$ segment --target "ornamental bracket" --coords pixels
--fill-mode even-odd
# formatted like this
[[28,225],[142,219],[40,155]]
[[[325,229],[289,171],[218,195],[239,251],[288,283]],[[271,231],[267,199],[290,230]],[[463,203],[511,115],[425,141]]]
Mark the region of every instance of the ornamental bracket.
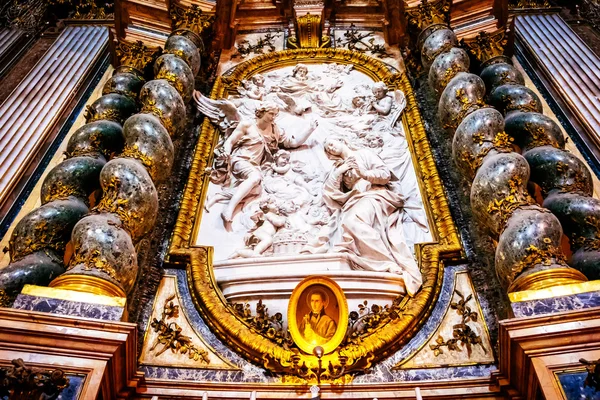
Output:
[[328,33],[329,27],[329,23],[324,19],[325,9],[323,1],[319,0],[296,0],[293,5],[294,21],[290,23],[290,35],[287,41],[287,47],[291,49],[302,48],[318,48],[329,47],[331,43]]

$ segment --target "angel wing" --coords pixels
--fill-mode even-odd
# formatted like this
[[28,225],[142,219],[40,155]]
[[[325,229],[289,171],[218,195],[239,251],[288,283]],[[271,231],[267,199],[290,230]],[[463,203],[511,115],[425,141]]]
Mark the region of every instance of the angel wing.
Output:
[[390,122],[389,129],[393,128],[399,119],[406,106],[406,98],[404,94],[401,90],[395,90],[393,95],[394,101]]
[[300,116],[310,109],[310,104],[306,103],[307,102],[302,103],[302,102],[299,103],[290,96],[282,92],[278,92],[277,95],[286,105],[285,110],[290,113]]
[[222,133],[226,138],[230,135],[240,122],[241,118],[236,106],[231,102],[225,99],[213,100],[203,95],[199,91],[195,91],[193,96],[198,110],[210,120]]

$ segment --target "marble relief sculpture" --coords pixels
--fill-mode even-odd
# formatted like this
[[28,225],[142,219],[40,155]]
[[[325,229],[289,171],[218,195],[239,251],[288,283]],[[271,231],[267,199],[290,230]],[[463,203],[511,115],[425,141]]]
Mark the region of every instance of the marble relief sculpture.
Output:
[[408,294],[414,294],[421,286],[421,277],[413,252],[413,244],[431,240],[410,153],[400,119],[406,103],[403,93],[398,90],[391,92],[383,82],[374,82],[351,66],[333,64],[311,65],[298,64],[251,77],[228,99],[211,100],[198,93],[194,95],[198,107],[223,133],[217,148],[198,242],[204,244],[215,244],[215,261],[276,256],[301,257],[312,254],[338,253],[346,256],[353,269],[402,275]]

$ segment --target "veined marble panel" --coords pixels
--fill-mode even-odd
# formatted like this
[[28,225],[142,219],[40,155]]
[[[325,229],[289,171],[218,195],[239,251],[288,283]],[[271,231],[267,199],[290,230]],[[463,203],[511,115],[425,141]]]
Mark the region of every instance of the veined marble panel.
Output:
[[511,304],[515,317],[519,318],[524,317],[529,317],[568,311],[580,310],[600,306],[600,291],[594,291],[592,292],[581,293],[570,295],[546,298],[542,299],[530,300],[519,302],[515,302]]
[[19,294],[16,299],[12,308],[24,310],[43,312],[68,316],[73,316],[104,320],[117,321],[121,321],[124,309],[120,307],[82,302],[78,301],[72,301],[45,297],[41,297],[24,294]]

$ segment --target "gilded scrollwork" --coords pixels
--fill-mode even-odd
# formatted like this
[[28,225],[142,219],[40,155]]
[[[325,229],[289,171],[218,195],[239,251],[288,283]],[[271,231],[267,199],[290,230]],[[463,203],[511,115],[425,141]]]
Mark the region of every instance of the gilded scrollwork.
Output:
[[0,289],[0,307],[10,307],[12,301],[11,300],[10,296],[8,296],[8,295],[4,289]]
[[[372,330],[360,334],[360,340],[343,344],[336,350],[322,357],[321,362],[336,373],[323,376],[326,381],[342,373],[341,380],[347,382],[351,375],[365,371],[384,356],[400,348],[420,326],[431,311],[436,297],[440,290],[443,267],[442,260],[460,257],[462,248],[449,208],[413,92],[406,74],[393,74],[385,63],[358,52],[339,49],[298,49],[263,54],[242,63],[228,75],[218,78],[211,95],[212,99],[223,98],[235,91],[245,80],[258,73],[263,73],[271,69],[303,63],[328,63],[349,64],[374,80],[385,82],[391,90],[400,89],[405,93],[407,103],[403,118],[407,142],[412,151],[416,172],[420,179],[423,198],[427,200],[426,210],[431,217],[434,242],[415,246],[424,284],[414,297],[404,297],[400,305],[402,312],[389,312]],[[218,130],[205,118],[173,236],[169,254],[169,261],[186,263],[194,302],[211,328],[223,342],[238,350],[247,358],[271,371],[292,379],[298,379],[297,366],[309,370],[317,368],[317,356],[291,350],[274,342],[267,334],[261,334],[232,309],[220,293],[212,271],[212,248],[195,246],[193,234],[200,224],[199,218],[209,182],[207,171],[213,160],[213,150],[218,138]]]
[[257,332],[265,336],[276,343],[287,347],[291,347],[294,345],[288,331],[284,329],[283,321],[283,317],[281,313],[276,313],[273,315],[269,315],[267,308],[260,299],[256,306],[255,316],[252,312],[248,303],[244,304],[238,303],[231,304],[231,310],[235,313],[253,329]]

